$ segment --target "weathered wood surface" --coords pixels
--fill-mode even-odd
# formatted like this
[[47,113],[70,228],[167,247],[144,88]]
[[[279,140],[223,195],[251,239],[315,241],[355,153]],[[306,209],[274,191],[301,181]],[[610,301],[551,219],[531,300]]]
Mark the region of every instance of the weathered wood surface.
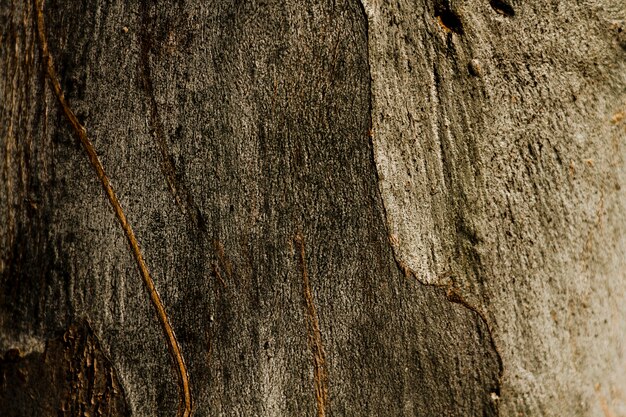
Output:
[[[466,1],[448,3],[363,1],[169,2],[46,1],[46,36],[62,90],[97,152],[136,236],[182,350],[191,384],[194,416],[239,415],[605,416],[626,414],[626,296],[626,198],[623,191],[626,94],[626,7],[617,0],[597,3]],[[35,8],[29,1],[0,3],[1,46],[0,247],[0,415],[76,415],[78,409],[96,415],[172,416],[180,407],[180,378],[125,236],[73,128],[56,99],[42,61]],[[45,387],[65,371],[70,387]],[[15,395],[40,397],[40,402],[9,401]],[[80,342],[58,342],[70,333]]]

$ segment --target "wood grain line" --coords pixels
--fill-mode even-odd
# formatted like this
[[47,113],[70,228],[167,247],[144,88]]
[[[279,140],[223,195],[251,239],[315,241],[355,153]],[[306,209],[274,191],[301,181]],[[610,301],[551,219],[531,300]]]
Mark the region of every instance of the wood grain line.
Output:
[[181,400],[179,405],[178,416],[187,417],[191,415],[192,404],[189,380],[183,356],[161,299],[157,291],[140,249],[137,239],[130,225],[115,193],[93,146],[87,135],[85,127],[79,121],[67,102],[59,82],[48,47],[45,31],[43,7],[43,0],[35,0],[39,40],[46,72],[51,83],[55,94],[69,122],[72,126],[82,145],[88,157],[90,163],[97,175],[120,224],[129,242],[135,259],[140,271],[142,279],[149,293],[150,298],[166,337],[170,354],[177,365],[180,382]]
[[153,79],[150,64],[150,55],[151,43],[148,32],[149,18],[146,4],[141,6],[142,32],[139,37],[140,45],[140,59],[142,84],[148,99],[149,118],[151,135],[154,139],[160,154],[160,167],[169,189],[182,213],[188,215],[193,225],[202,231],[206,232],[206,222],[190,191],[183,181],[178,180],[173,156],[167,144],[165,129],[160,117],[154,89]]
[[306,266],[304,239],[301,233],[297,233],[294,239],[299,251],[299,258],[303,282],[303,293],[306,305],[307,332],[308,336],[309,346],[313,356],[315,391],[317,407],[317,417],[326,417],[326,410],[328,403],[328,379],[326,367],[325,353],[322,341],[320,328],[317,314],[313,298]]

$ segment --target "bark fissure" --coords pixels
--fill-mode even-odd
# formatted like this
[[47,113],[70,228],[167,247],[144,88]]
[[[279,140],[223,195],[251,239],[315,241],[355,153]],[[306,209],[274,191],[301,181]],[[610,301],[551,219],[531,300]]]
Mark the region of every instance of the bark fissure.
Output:
[[325,417],[328,404],[329,386],[325,354],[317,312],[313,298],[306,263],[305,247],[304,238],[301,233],[297,233],[294,239],[298,250],[299,260],[303,282],[303,295],[306,306],[306,311],[307,333],[309,346],[313,356],[314,374],[315,392],[317,407],[317,417]]
[[180,385],[181,402],[179,407],[178,416],[187,417],[191,414],[191,395],[188,375],[184,359],[173,329],[160,296],[157,291],[155,285],[145,261],[136,237],[129,223],[118,199],[112,187],[109,179],[91,141],[88,137],[85,128],[80,122],[66,100],[55,70],[53,64],[52,57],[49,52],[45,30],[43,0],[35,0],[35,4],[37,16],[37,26],[43,62],[46,71],[47,77],[52,85],[55,95],[66,117],[79,139],[92,167],[96,173],[130,245],[135,260],[140,271],[141,276],[166,337],[169,351],[177,366]]
[[155,94],[152,74],[150,66],[150,53],[152,45],[148,29],[149,22],[150,21],[146,4],[141,6],[142,32],[139,37],[140,45],[140,69],[143,87],[148,99],[149,117],[151,134],[155,140],[160,156],[160,167],[169,189],[181,211],[190,218],[194,226],[201,230],[206,232],[206,224],[201,212],[186,184],[177,178],[176,169],[173,158],[168,146],[163,123],[160,116]]

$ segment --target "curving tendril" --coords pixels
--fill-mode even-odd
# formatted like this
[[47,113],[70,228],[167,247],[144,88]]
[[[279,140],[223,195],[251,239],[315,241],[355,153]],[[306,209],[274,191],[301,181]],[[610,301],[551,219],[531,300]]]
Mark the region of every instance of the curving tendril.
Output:
[[191,416],[192,404],[189,379],[182,353],[162,301],[157,291],[140,249],[137,239],[130,225],[100,161],[92,143],[88,137],[85,127],[81,124],[66,100],[53,65],[53,61],[49,51],[45,31],[43,7],[43,0],[34,0],[37,16],[37,27],[43,62],[47,77],[52,85],[53,90],[64,113],[79,139],[92,167],[96,173],[130,245],[133,255],[138,266],[144,284],[149,294],[151,303],[154,307],[167,341],[169,351],[177,366],[179,380],[181,400],[179,406],[178,417],[187,417]]

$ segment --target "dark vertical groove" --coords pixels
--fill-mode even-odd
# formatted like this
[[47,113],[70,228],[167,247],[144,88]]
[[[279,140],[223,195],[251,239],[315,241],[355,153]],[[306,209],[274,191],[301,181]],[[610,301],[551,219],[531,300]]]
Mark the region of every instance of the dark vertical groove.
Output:
[[160,168],[166,180],[169,189],[181,211],[189,217],[196,228],[204,232],[207,230],[206,222],[198,206],[195,202],[193,196],[184,182],[178,179],[173,158],[168,146],[164,127],[160,117],[154,89],[153,80],[150,65],[150,58],[153,42],[150,30],[150,17],[147,4],[143,1],[140,6],[141,22],[141,32],[138,37],[140,42],[140,74],[143,87],[148,99],[150,129],[160,154]]

